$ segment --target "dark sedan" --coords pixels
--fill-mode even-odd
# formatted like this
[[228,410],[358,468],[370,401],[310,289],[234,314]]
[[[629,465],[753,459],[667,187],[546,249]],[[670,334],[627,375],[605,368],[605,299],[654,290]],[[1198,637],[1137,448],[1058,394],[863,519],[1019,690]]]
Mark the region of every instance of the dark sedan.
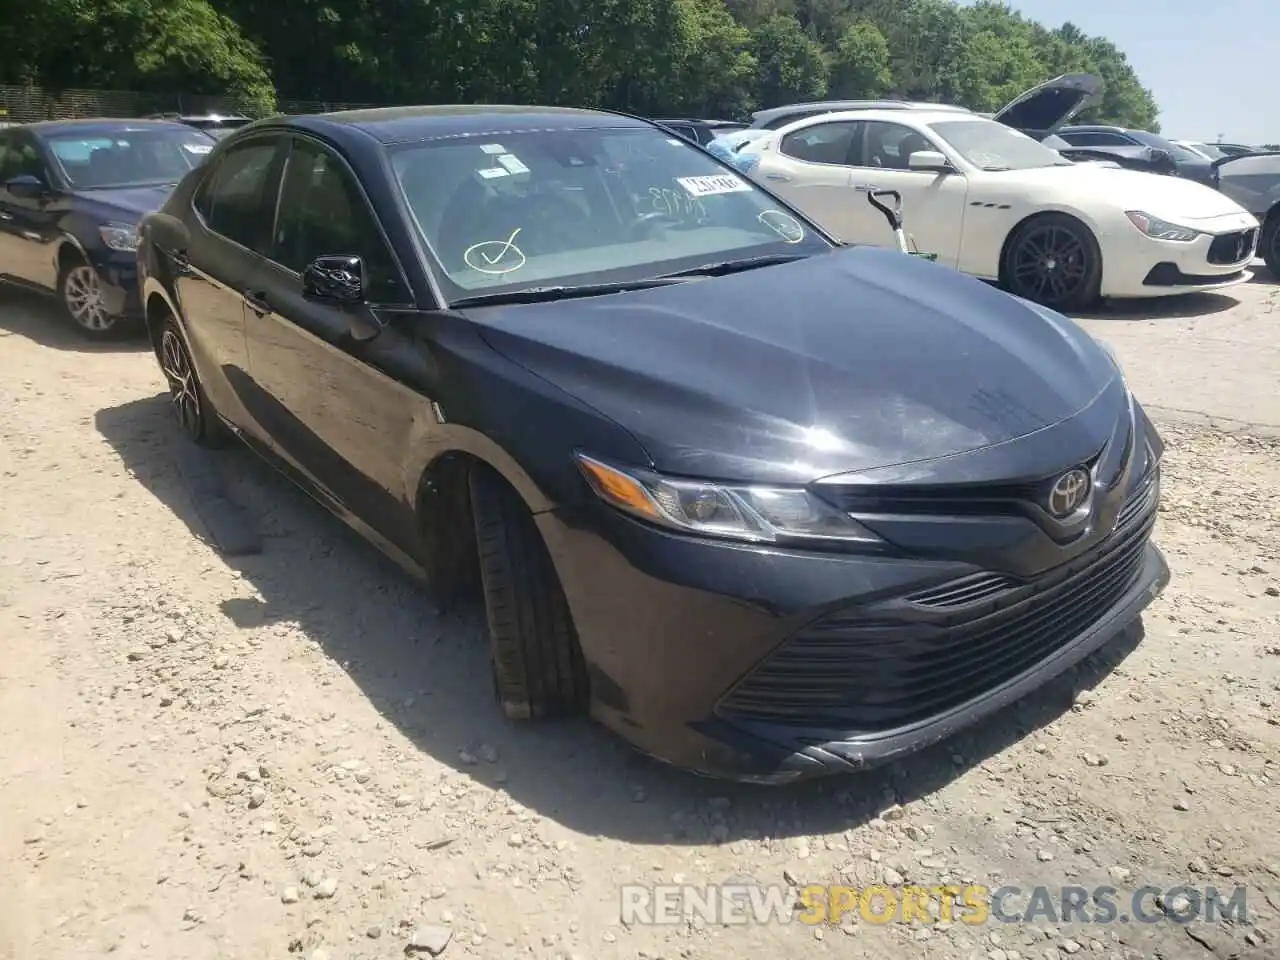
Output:
[[703,151],[647,121],[589,110],[455,106],[377,110],[268,120],[231,135],[143,226],[139,260],[151,337],[182,429],[203,445],[236,435],[443,595],[482,586],[496,688],[509,718],[590,714],[651,755],[706,774],[767,783],[864,768],[933,742],[1035,689],[1130,625],[1168,580],[1166,564],[1152,542],[1162,444],[1108,353],[1068,319],[936,265],[879,249],[840,249],[800,214]]
[[1128,166],[1125,147],[1139,158],[1155,151],[1156,159],[1151,164],[1152,172],[1168,173],[1211,186],[1215,186],[1212,163],[1207,158],[1193,150],[1162,137],[1145,131],[1100,125],[1078,125],[1063,127],[1055,131],[1057,137],[1074,147],[1091,148],[1121,148],[1116,161]]
[[77,331],[90,338],[105,338],[140,326],[141,312],[136,276],[136,225],[142,215],[159,207],[176,183],[208,155],[216,141],[200,131],[172,122],[87,120],[37,123],[0,130],[0,278],[55,295]]

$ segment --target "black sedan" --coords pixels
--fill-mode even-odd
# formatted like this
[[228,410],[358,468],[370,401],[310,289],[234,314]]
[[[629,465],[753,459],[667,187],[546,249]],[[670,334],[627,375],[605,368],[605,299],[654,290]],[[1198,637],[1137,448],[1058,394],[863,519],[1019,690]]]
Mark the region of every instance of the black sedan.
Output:
[[1205,157],[1188,148],[1155,134],[1146,131],[1101,125],[1063,126],[1055,131],[1057,137],[1074,147],[1106,152],[1115,151],[1115,160],[1122,165],[1181,177],[1215,187],[1212,163]]
[[498,697],[509,718],[544,718],[586,711],[648,753],[702,773],[766,783],[858,769],[931,743],[1035,689],[1127,627],[1168,581],[1152,535],[1162,443],[1108,353],[1069,320],[934,264],[879,249],[840,249],[796,211],[693,145],[644,120],[579,109],[453,105],[270,119],[231,135],[143,226],[139,258],[150,335],[182,429],[202,445],[237,436],[443,595],[482,586]]
[[0,130],[0,278],[56,295],[67,317],[84,336],[100,339],[141,327],[141,311],[136,280],[136,226],[141,216],[159,207],[179,180],[208,156],[216,140],[197,130],[172,122],[89,120],[26,124]]

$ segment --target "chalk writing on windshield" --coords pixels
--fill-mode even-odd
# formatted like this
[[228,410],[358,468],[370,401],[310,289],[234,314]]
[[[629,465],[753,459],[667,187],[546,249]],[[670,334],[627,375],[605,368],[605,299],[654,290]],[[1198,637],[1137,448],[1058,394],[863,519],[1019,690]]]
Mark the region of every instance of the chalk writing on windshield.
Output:
[[706,217],[706,210],[700,198],[692,196],[682,191],[653,186],[649,188],[649,196],[652,202],[652,211],[676,218],[696,218],[701,219]]
[[473,269],[479,272],[492,275],[502,275],[514,272],[525,265],[527,258],[514,242],[522,228],[518,228],[505,240],[484,241],[468,247],[464,253],[464,262]]
[[780,210],[766,210],[759,214],[757,218],[759,222],[776,232],[785,243],[792,244],[801,242],[806,234],[803,227],[794,217]]

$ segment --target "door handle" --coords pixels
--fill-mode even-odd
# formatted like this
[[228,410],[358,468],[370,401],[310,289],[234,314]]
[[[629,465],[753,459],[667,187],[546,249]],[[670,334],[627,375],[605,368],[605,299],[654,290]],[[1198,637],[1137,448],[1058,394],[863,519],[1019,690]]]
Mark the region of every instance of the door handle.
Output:
[[875,192],[882,189],[878,185],[870,184],[855,184],[855,190],[859,192]]
[[244,293],[244,299],[247,305],[256,313],[260,316],[270,315],[273,311],[270,305],[265,292],[258,291]]
[[0,211],[0,221],[10,221],[13,219],[12,215],[2,211]]
[[773,181],[784,182],[791,182],[791,177],[781,174],[766,174],[765,179]]

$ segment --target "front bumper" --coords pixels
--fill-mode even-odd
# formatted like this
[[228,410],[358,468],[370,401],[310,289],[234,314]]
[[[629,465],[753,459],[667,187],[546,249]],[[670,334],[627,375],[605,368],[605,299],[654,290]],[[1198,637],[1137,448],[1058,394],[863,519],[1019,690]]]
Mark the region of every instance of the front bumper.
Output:
[[1127,223],[1119,229],[1104,252],[1103,295],[1124,298],[1144,298],[1229,288],[1249,281],[1253,277],[1248,268],[1257,248],[1259,228],[1251,216],[1232,214],[1201,221],[1186,221],[1187,225],[1204,232],[1190,242],[1157,240],[1144,236]]
[[1097,528],[1113,530],[1068,561],[1026,577],[999,577],[969,563],[864,556],[807,554],[685,539],[609,514],[589,524],[550,511],[537,517],[569,600],[591,676],[593,717],[657,759],[712,777],[766,784],[866,769],[935,743],[1020,698],[1072,666],[1125,630],[1169,581],[1168,567],[1150,538],[1160,494],[1154,461],[1141,479],[1129,476]]
[[117,251],[100,251],[90,256],[90,262],[98,274],[105,307],[110,314],[139,322],[143,315],[136,258],[132,253]]

